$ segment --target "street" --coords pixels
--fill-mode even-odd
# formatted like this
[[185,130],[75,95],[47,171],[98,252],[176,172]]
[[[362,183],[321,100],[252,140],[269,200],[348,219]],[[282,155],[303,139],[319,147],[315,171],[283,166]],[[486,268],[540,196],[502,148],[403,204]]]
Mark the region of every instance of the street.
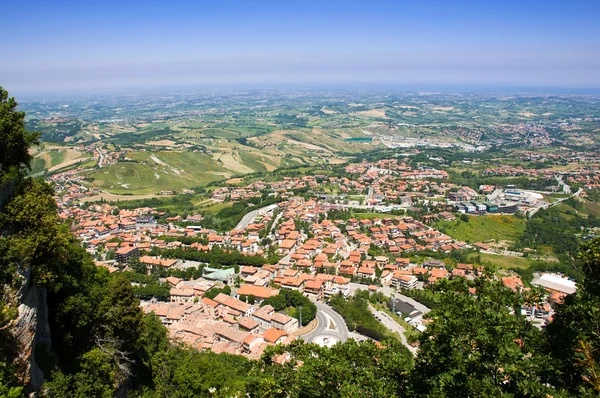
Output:
[[299,337],[307,342],[312,343],[317,343],[323,345],[329,345],[334,344],[337,342],[345,342],[348,338],[349,331],[343,318],[334,310],[326,304],[319,302],[315,302],[317,309],[317,315],[318,325],[313,331]]
[[235,230],[243,230],[249,225],[255,221],[256,215],[260,212],[264,211],[268,211],[277,207],[279,207],[276,205],[269,205],[256,210],[254,210],[246,214],[240,221],[235,228]]
[[391,331],[399,334],[403,345],[416,357],[417,349],[409,344],[404,334],[406,331],[403,326],[397,323],[393,318],[383,311],[379,311],[369,304],[369,308],[373,315],[387,328]]

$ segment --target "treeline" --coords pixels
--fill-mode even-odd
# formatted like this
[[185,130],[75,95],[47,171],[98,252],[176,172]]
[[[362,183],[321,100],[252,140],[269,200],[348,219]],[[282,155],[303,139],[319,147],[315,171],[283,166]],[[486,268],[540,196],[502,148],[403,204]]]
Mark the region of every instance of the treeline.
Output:
[[355,295],[347,298],[340,294],[334,296],[330,298],[329,303],[344,319],[350,331],[355,331],[378,341],[381,341],[387,338],[395,338],[393,334],[388,330],[374,317],[369,308],[369,302],[373,299],[373,303],[380,302],[385,302],[385,298],[381,295],[371,294],[367,291],[358,290]]
[[153,248],[149,253],[152,256],[160,256],[171,259],[180,259],[190,261],[196,261],[209,264],[212,266],[227,266],[240,265],[261,266],[268,263],[268,259],[261,256],[251,256],[243,254],[236,250],[225,251],[218,246],[214,246],[210,251],[199,251],[195,249],[186,248],[166,249]]
[[458,173],[450,171],[449,173],[451,182],[461,186],[468,186],[478,191],[479,185],[494,185],[504,187],[508,185],[515,185],[520,189],[546,190],[551,186],[556,185],[555,179],[535,178],[531,178],[523,176],[514,177],[492,176],[485,176],[475,172],[469,171]]
[[108,139],[107,141],[109,141],[115,145],[129,146],[133,144],[142,143],[147,141],[151,141],[157,138],[166,139],[174,139],[173,132],[169,127],[166,127],[162,129],[153,130],[145,132],[135,133],[128,133],[122,132],[115,136]]
[[401,294],[411,298],[420,303],[431,309],[436,308],[440,303],[440,295],[429,289],[402,289]]

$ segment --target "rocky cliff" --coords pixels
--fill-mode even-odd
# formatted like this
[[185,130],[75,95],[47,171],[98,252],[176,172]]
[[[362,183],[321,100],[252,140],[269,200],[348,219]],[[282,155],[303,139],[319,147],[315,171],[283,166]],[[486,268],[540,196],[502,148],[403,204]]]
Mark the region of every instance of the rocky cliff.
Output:
[[29,392],[39,391],[44,381],[44,375],[37,362],[35,356],[36,346],[43,345],[49,346],[51,341],[45,289],[39,287],[32,283],[30,278],[31,270],[27,269],[20,277],[22,282],[21,287],[13,296],[14,303],[18,308],[18,315],[10,326],[11,333],[14,337],[17,352],[16,363],[18,367],[18,376]]

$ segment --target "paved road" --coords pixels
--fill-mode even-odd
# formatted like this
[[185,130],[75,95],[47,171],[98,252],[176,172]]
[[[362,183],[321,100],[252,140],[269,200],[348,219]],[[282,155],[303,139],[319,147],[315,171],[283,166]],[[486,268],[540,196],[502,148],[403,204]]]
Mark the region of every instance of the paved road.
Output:
[[247,213],[237,225],[234,229],[237,230],[242,230],[246,228],[249,224],[253,223],[258,212],[269,209],[274,209],[279,206],[275,205],[269,205],[253,211]]
[[[348,329],[341,315],[324,303],[319,302],[315,302],[317,309],[317,315],[318,325],[313,331],[300,337],[307,342],[314,342],[318,339],[324,337],[331,337],[337,339],[338,341],[345,342],[348,338]],[[331,326],[333,322],[333,329]]]
[[404,334],[406,331],[403,326],[397,323],[393,318],[383,311],[379,311],[369,304],[369,308],[375,317],[379,319],[381,323],[391,331],[399,334],[403,345],[409,349],[415,357],[417,353],[417,349],[409,344]]

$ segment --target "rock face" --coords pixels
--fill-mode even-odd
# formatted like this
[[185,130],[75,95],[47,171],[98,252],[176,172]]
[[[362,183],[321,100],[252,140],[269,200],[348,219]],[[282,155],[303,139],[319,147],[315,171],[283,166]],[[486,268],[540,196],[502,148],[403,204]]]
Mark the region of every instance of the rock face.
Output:
[[17,292],[15,301],[18,306],[18,316],[12,323],[10,330],[16,341],[18,356],[16,360],[18,367],[18,375],[28,391],[32,392],[39,391],[44,381],[44,375],[37,363],[35,357],[36,344],[45,344],[49,346],[51,341],[48,320],[48,312],[45,289],[37,286],[31,283],[29,268],[23,276],[23,283],[21,289]]

